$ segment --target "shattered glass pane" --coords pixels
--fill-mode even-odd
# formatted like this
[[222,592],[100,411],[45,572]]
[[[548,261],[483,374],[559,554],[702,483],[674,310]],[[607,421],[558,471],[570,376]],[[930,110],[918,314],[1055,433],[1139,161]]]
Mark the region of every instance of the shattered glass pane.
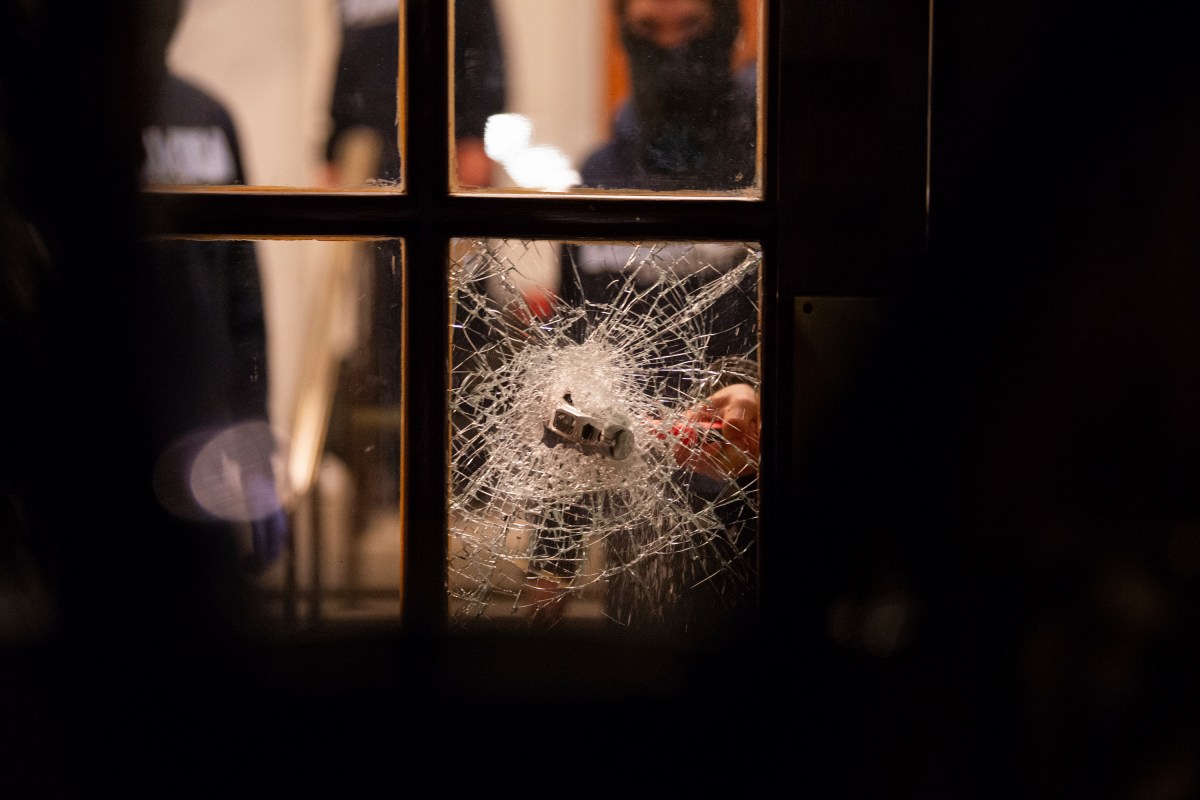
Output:
[[683,633],[719,632],[752,619],[757,597],[759,269],[762,250],[752,243],[579,243],[540,241],[455,240],[452,252],[451,456],[448,579],[452,622],[461,626],[503,617],[550,625],[565,618],[587,618],[621,629]]

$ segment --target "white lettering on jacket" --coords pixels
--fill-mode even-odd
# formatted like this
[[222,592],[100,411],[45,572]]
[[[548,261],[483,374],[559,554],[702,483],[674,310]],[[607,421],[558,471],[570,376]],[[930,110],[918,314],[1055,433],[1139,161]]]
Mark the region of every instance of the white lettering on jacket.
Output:
[[142,131],[146,158],[142,172],[143,181],[148,184],[230,184],[236,181],[236,164],[227,138],[221,127],[171,127],[151,126]]

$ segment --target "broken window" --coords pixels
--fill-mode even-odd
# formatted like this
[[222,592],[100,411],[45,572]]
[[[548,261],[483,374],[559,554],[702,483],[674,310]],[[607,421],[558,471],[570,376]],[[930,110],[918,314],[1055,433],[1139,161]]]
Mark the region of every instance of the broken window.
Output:
[[748,618],[757,598],[759,268],[762,250],[752,243],[642,243],[481,240],[455,240],[450,277],[452,334],[450,395],[451,429],[448,574],[452,622],[462,625],[503,618],[555,623],[565,617],[590,618],[632,630],[659,630],[675,633],[717,630]]

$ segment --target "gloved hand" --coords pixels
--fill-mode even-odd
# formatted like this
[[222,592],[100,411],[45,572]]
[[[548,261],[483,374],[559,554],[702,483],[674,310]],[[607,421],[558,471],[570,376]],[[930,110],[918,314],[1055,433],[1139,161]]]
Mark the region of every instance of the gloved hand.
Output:
[[251,572],[259,573],[267,569],[283,554],[288,542],[288,518],[278,499],[274,480],[271,475],[253,474],[244,480],[248,508],[251,512],[252,552],[248,560]]
[[685,413],[686,426],[680,429],[686,433],[676,448],[675,457],[678,464],[691,467],[696,472],[715,479],[728,480],[749,474],[757,470],[759,458],[759,400],[757,391],[749,384],[735,383],[719,389],[710,396],[707,403]]

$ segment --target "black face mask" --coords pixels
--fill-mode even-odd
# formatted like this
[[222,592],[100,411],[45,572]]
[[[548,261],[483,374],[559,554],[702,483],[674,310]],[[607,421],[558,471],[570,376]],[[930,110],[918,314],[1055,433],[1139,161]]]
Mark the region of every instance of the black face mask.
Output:
[[702,37],[676,48],[665,49],[632,34],[626,29],[622,29],[622,39],[628,58],[635,101],[644,119],[679,117],[696,117],[725,101],[732,82],[730,62],[732,42],[731,33],[714,29]]
[[730,62],[734,33],[716,28],[703,36],[677,48],[665,49],[638,37],[623,28],[622,37],[630,68],[634,102],[639,113],[642,136],[642,160],[654,171],[697,174],[709,170],[720,142],[721,120],[728,110],[733,83]]

